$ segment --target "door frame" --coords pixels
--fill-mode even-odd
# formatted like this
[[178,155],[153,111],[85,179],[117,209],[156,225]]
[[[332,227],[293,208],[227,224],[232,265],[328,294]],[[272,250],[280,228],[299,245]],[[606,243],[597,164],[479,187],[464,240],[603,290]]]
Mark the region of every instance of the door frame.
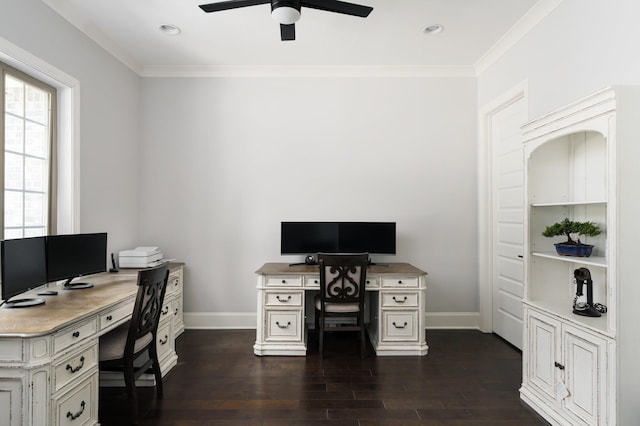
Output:
[[486,333],[493,332],[493,299],[494,245],[493,224],[494,210],[493,205],[494,199],[493,194],[493,146],[491,125],[493,117],[499,112],[518,101],[524,100],[525,117],[527,122],[529,117],[528,96],[528,79],[521,82],[479,109],[478,124],[478,252],[479,306],[479,330]]

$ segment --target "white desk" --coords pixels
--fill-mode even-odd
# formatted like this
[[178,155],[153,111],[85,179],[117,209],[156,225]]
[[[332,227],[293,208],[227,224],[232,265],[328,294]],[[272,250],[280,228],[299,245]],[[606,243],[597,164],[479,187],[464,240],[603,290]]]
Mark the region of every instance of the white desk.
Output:
[[[371,319],[367,329],[370,340],[378,356],[393,355],[426,355],[428,351],[425,335],[425,308],[426,272],[406,263],[393,263],[386,265],[372,265],[367,271],[367,280],[366,289],[369,300],[368,307]],[[318,266],[299,265],[291,266],[285,263],[267,263],[258,270],[257,291],[257,326],[254,353],[258,355],[290,355],[305,356],[307,351],[307,323],[313,323],[314,314],[313,294],[319,292],[319,273]]]
[[[0,309],[0,426],[42,425],[93,425],[98,423],[98,348],[99,336],[128,320],[131,316],[137,291],[137,269],[123,269],[120,273],[95,275],[81,280],[94,283],[94,287],[80,290],[60,290],[58,296],[44,296],[46,304],[27,308]],[[158,334],[158,354],[163,375],[177,364],[174,338],[184,330],[182,309],[183,263],[172,263]],[[34,293],[26,293],[25,297],[36,297]]]

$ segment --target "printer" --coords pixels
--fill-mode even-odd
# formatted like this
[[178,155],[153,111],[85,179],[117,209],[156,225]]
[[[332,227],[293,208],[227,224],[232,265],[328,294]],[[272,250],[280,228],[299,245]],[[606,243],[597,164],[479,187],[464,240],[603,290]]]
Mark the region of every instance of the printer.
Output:
[[163,252],[157,247],[137,247],[131,250],[119,251],[119,268],[142,268],[158,266],[163,263]]

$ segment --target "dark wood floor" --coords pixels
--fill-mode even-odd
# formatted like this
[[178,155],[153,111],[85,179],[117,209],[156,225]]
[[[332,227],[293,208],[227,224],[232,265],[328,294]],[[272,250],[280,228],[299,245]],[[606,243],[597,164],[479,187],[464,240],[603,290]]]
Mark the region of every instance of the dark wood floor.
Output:
[[[521,354],[496,336],[475,331],[427,331],[429,354],[424,357],[375,357],[371,348],[367,357],[361,360],[355,339],[344,332],[327,338],[325,360],[317,356],[317,346],[312,342],[308,357],[258,357],[253,355],[254,330],[188,330],[178,339],[177,348],[180,363],[164,378],[164,398],[156,402],[151,389],[140,389],[142,425],[262,425],[390,426],[437,425],[547,425],[545,421],[519,400],[518,390],[521,379]],[[127,424],[129,419],[124,389],[100,388],[100,420],[104,426]]]

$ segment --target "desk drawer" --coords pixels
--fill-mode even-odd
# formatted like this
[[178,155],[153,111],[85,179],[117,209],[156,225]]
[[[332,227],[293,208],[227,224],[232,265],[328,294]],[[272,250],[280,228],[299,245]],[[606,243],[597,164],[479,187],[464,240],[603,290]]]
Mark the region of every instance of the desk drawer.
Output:
[[265,306],[275,306],[282,307],[291,306],[298,307],[302,306],[303,295],[303,291],[279,292],[269,291],[265,293]]
[[178,295],[174,301],[173,308],[173,318],[172,318],[174,334],[174,339],[178,337],[184,330],[183,307],[183,299],[182,295]]
[[64,394],[53,401],[54,406],[55,424],[59,426],[72,426],[90,424],[88,425],[97,424],[98,418],[97,408],[98,406],[98,372],[96,371],[77,386],[70,391]]
[[162,324],[167,321],[171,319],[173,316],[173,298],[171,297],[165,297],[160,316],[160,324]]
[[399,311],[395,310],[391,311],[382,310],[382,323],[383,329],[381,337],[383,341],[394,341],[399,342],[403,341],[410,342],[414,342],[418,341],[418,310],[404,311]]
[[172,294],[180,292],[181,288],[182,282],[180,275],[181,274],[170,274],[168,278],[166,294]]
[[64,329],[56,333],[53,340],[54,353],[59,353],[70,346],[76,344],[82,340],[96,335],[97,329],[97,320],[94,316],[93,318]]
[[384,292],[381,294],[382,304],[383,307],[418,307],[418,293],[414,292],[409,292],[405,293],[395,292],[392,293],[388,292]]
[[294,276],[268,276],[266,279],[266,286],[295,286],[302,287],[302,277],[293,275]]
[[158,358],[161,362],[173,349],[173,340],[171,322],[167,322],[158,328],[156,339],[158,355]]
[[266,332],[265,341],[302,341],[302,310],[289,311],[267,310],[266,313]]
[[75,379],[88,371],[97,369],[97,342],[93,342],[95,343],[80,352],[64,359],[61,361],[56,363],[53,368],[53,391],[56,392]]
[[99,327],[100,333],[111,327],[118,325],[123,322],[131,316],[133,312],[134,302],[133,300],[124,303],[116,306],[108,311],[104,313],[99,316]]
[[382,283],[382,287],[408,288],[417,288],[419,284],[419,277],[384,277],[381,279]]
[[319,289],[320,282],[319,280],[319,276],[305,276],[304,280],[304,284],[305,288],[312,288]]
[[379,282],[377,277],[375,276],[367,276],[366,281],[365,289],[375,289],[379,288]]

